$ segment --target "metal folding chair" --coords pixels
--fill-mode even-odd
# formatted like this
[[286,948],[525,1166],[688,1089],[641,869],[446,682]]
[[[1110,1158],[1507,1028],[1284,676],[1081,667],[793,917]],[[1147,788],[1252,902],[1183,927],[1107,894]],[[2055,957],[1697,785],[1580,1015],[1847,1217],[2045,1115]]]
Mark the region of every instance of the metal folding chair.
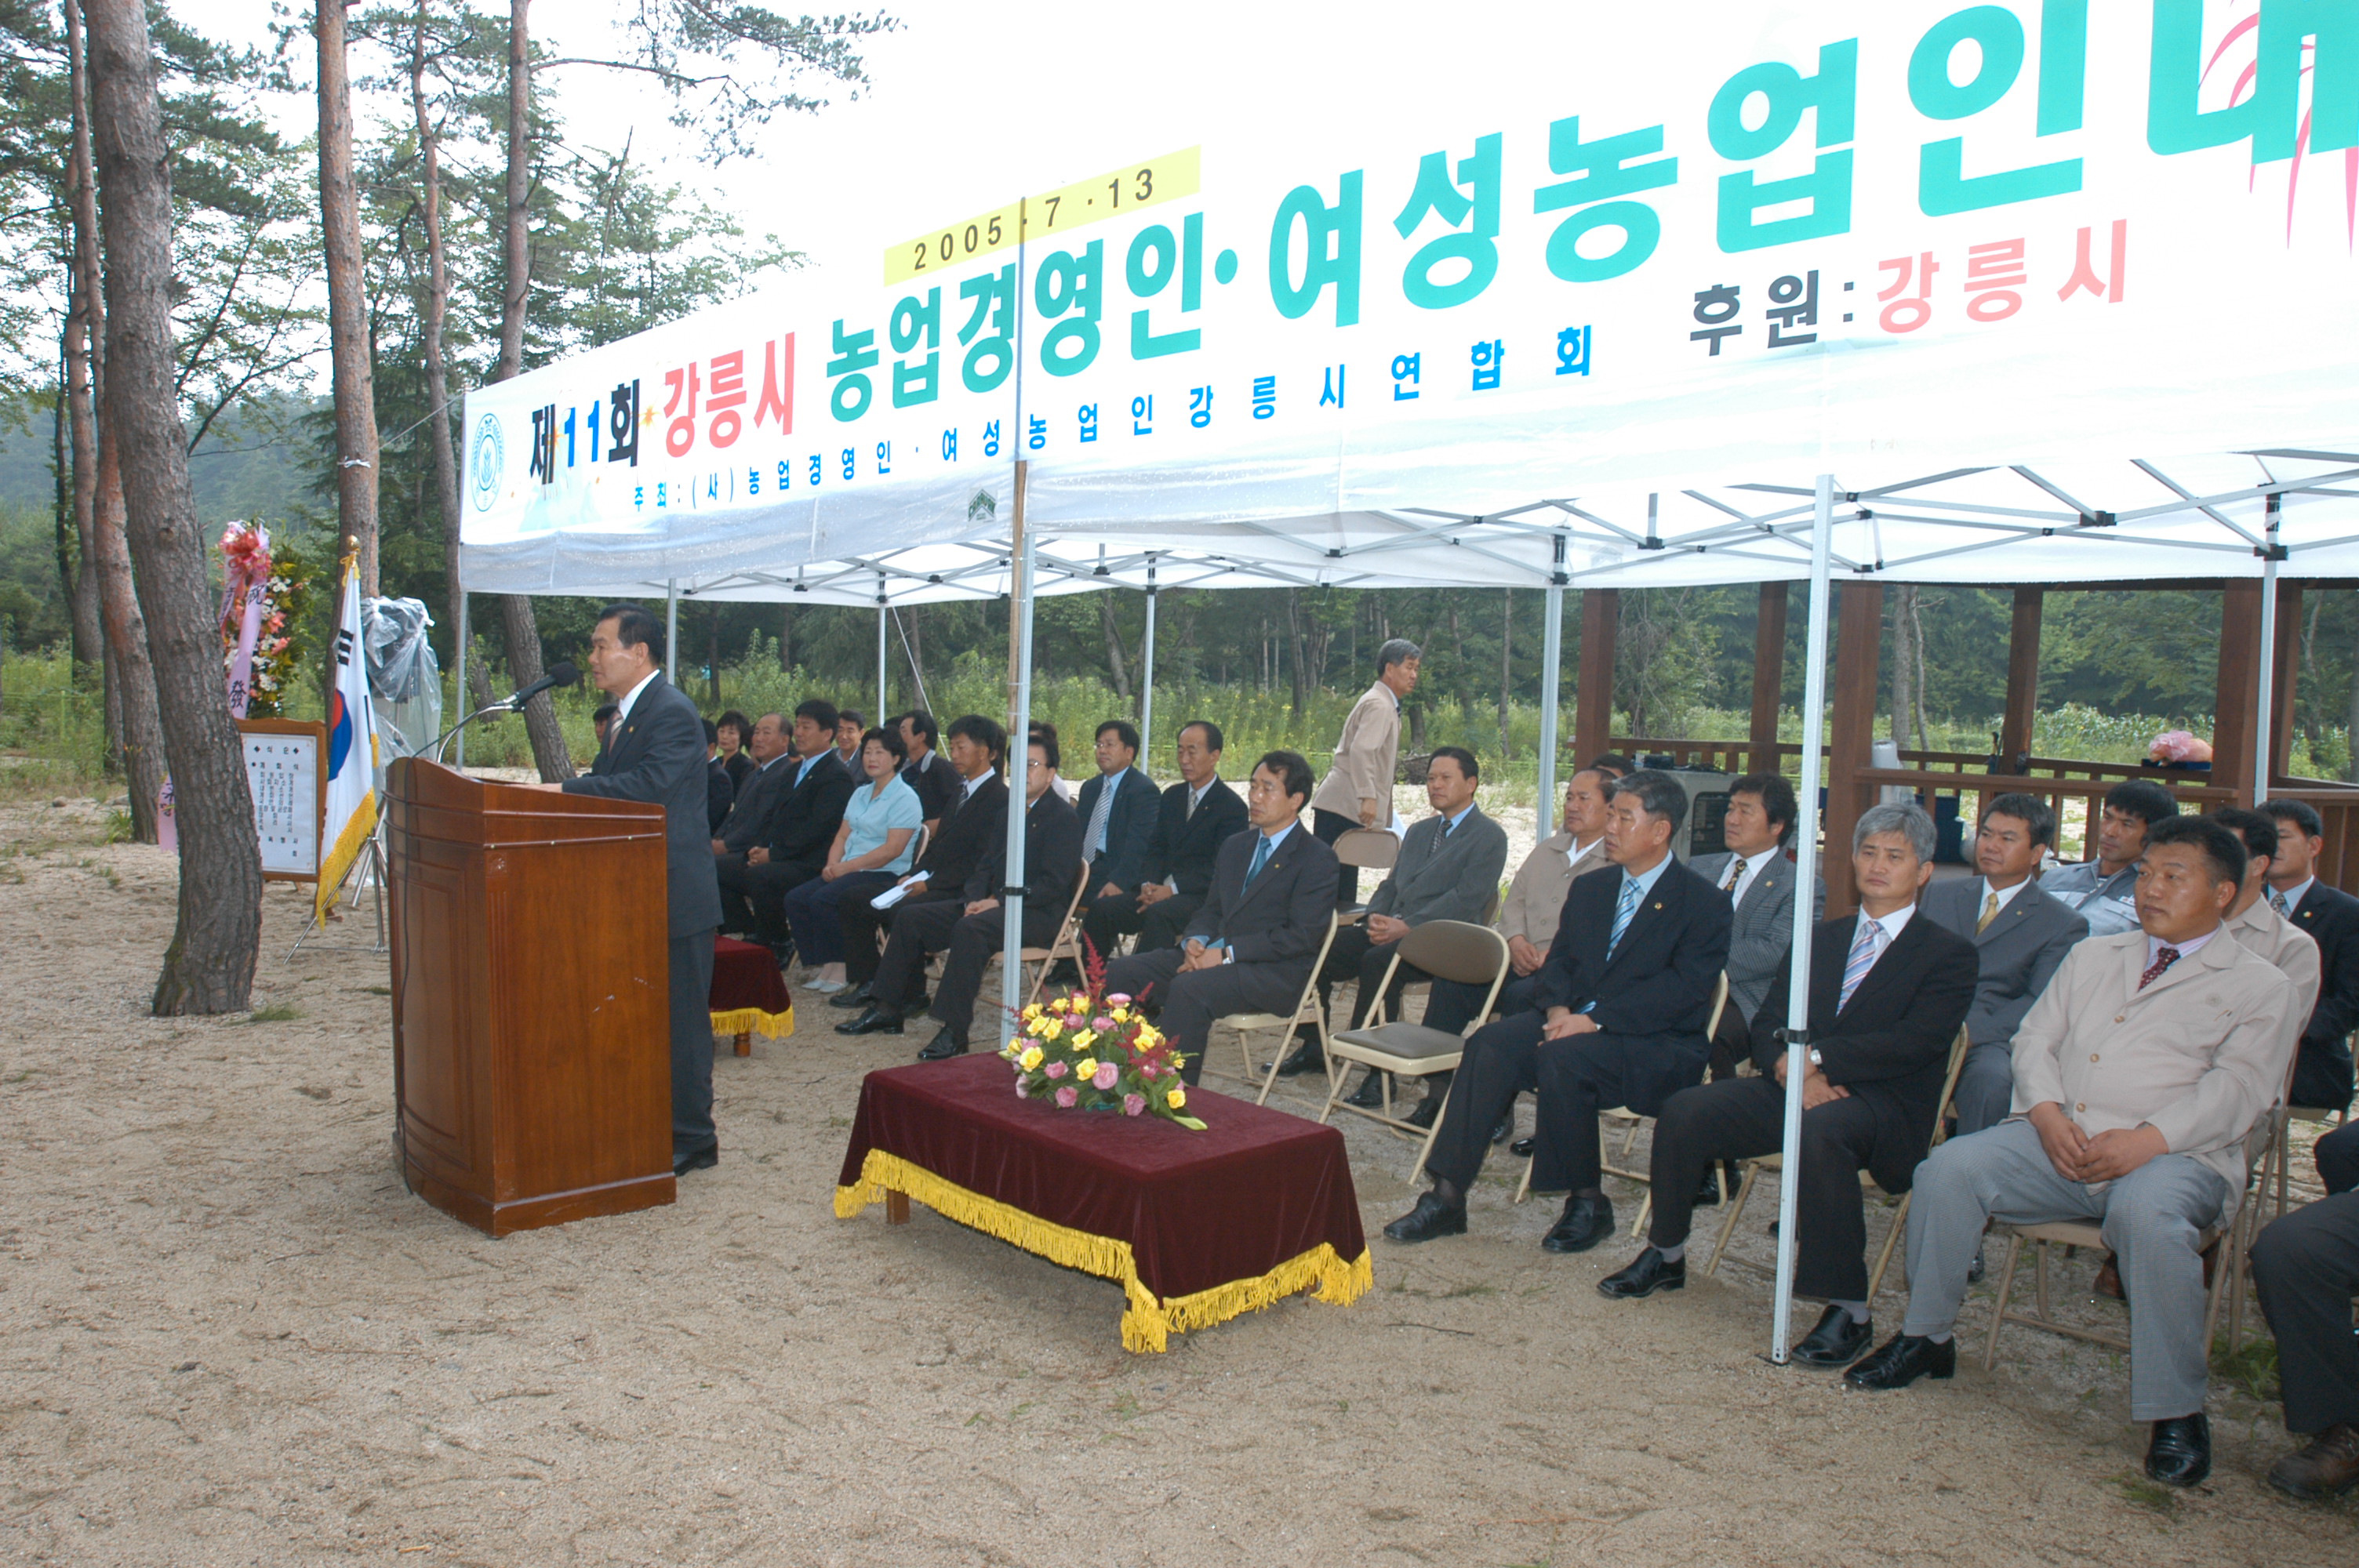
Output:
[[[1439,979],[1490,988],[1468,1031],[1481,1025],[1511,968],[1506,941],[1489,926],[1444,920],[1416,926],[1397,945],[1366,1023],[1327,1039],[1329,1091],[1319,1119],[1323,1125],[1338,1108],[1366,1117],[1402,1135],[1421,1140],[1419,1156],[1408,1180],[1413,1185],[1422,1172],[1440,1124],[1438,1116],[1430,1129],[1419,1129],[1393,1113],[1391,1079],[1397,1076],[1420,1076],[1455,1069],[1461,1058],[1465,1036],[1408,1022],[1386,1021],[1383,995],[1396,971],[1404,962]],[[1385,1076],[1381,1110],[1354,1106],[1338,1100],[1348,1063],[1358,1062]]]

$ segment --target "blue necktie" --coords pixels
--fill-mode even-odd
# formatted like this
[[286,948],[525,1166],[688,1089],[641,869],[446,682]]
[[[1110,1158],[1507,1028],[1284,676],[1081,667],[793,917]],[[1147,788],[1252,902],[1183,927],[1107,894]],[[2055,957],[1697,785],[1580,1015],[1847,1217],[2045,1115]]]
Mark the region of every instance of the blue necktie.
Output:
[[1855,990],[1874,966],[1886,939],[1885,932],[1879,922],[1863,917],[1853,946],[1848,957],[1838,1000],[1838,1013],[1846,1007]]
[[1266,835],[1261,837],[1250,863],[1245,884],[1249,885],[1265,867],[1272,852],[1273,839]]
[[1626,874],[1609,939],[1607,956],[1610,959],[1636,914],[1643,891],[1640,882]]

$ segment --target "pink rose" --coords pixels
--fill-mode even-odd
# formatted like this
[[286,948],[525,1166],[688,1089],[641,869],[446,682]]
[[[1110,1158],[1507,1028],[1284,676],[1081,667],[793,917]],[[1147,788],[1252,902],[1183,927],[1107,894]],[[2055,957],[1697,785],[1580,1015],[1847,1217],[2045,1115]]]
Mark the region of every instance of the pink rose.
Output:
[[1107,996],[1104,1000],[1109,1006],[1122,1006],[1128,1003],[1133,1000],[1128,993],[1114,993]]
[[1119,1070],[1113,1062],[1104,1062],[1100,1064],[1091,1081],[1097,1089],[1107,1090],[1114,1087],[1119,1078]]
[[1123,1102],[1125,1113],[1129,1116],[1136,1117],[1142,1114],[1146,1106],[1144,1096],[1135,1093],[1125,1095]]
[[1015,1086],[1015,1091],[1018,1098],[1028,1098],[1028,1089],[1025,1081],[1019,1077]]
[[1114,1021],[1108,1017],[1100,1017],[1093,1020],[1091,1026],[1093,1030],[1101,1033],[1112,1031],[1115,1026]]
[[1062,1108],[1071,1108],[1077,1102],[1078,1091],[1071,1086],[1058,1087],[1055,1093],[1056,1103]]
[[1043,1070],[1047,1077],[1053,1079],[1064,1076],[1068,1070],[1068,1065],[1061,1061],[1051,1061],[1046,1065]]

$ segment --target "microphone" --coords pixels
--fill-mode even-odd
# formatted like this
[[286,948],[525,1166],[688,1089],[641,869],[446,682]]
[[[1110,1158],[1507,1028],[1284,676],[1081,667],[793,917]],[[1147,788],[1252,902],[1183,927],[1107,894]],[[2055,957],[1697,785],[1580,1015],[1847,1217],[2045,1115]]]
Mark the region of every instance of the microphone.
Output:
[[513,711],[521,711],[529,700],[544,692],[556,687],[569,687],[579,683],[580,676],[577,667],[570,662],[560,662],[549,669],[542,677],[518,691],[500,705]]

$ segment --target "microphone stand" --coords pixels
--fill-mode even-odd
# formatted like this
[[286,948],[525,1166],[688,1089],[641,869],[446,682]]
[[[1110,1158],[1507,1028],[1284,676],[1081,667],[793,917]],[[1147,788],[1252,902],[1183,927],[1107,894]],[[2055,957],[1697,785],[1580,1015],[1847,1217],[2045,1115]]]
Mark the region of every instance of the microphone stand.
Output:
[[440,764],[443,748],[450,740],[469,725],[492,714],[521,712],[521,707],[511,698],[499,701],[471,713],[417,754]]

